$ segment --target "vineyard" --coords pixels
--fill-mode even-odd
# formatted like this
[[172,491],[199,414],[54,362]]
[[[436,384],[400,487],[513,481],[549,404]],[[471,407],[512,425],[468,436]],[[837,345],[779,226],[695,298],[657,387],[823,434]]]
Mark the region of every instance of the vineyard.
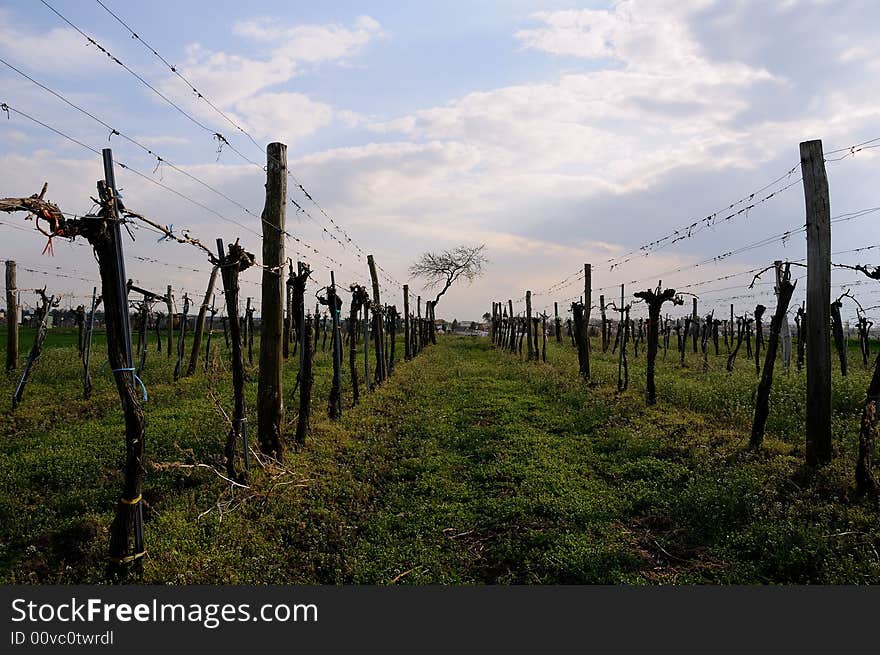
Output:
[[[388,245],[394,232],[434,234],[428,222],[403,226],[367,216],[353,230],[296,172],[285,143],[263,141],[101,1],[97,9],[132,46],[191,96],[186,103],[149,78],[113,41],[101,39],[44,0],[42,5],[105,63],[186,125],[231,177],[217,181],[203,164],[174,163],[154,141],[116,124],[126,119],[1,58],[5,74],[66,111],[64,123],[42,117],[40,103],[0,102],[6,120],[83,155],[102,177],[57,199],[51,190],[69,183],[62,168],[28,180],[26,189],[0,182],[0,223],[31,249],[4,247],[6,303],[0,333],[4,370],[0,384],[0,579],[5,584],[143,583],[150,584],[728,584],[761,583],[860,584],[880,582],[880,495],[875,460],[880,398],[880,349],[876,332],[880,272],[871,225],[880,208],[835,193],[833,174],[876,154],[880,136],[827,148],[817,138],[799,143],[799,158],[770,179],[748,177],[748,190],[718,189],[707,213],[678,219],[674,228],[641,225],[624,244],[604,240],[616,217],[590,224],[590,242],[605,245],[578,260],[521,247],[515,265],[500,273],[487,243],[442,244],[425,251]],[[476,315],[453,320],[447,302],[479,279],[485,293]],[[771,214],[799,193],[797,216],[780,232],[753,217]],[[71,129],[68,117],[104,138],[89,138]],[[714,254],[681,252],[702,238]],[[849,239],[844,248],[832,247],[832,233]]]

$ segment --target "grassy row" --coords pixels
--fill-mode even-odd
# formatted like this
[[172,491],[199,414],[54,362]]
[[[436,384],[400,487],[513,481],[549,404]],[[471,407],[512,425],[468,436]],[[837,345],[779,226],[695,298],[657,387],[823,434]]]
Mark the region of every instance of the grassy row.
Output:
[[[575,353],[568,343],[549,343],[547,363],[528,362],[493,349],[486,339],[449,336],[410,363],[400,363],[392,379],[353,409],[347,392],[344,418],[334,423],[325,417],[331,365],[327,352],[317,354],[313,432],[307,449],[257,473],[249,490],[232,489],[206,468],[178,468],[174,464],[217,463],[227,428],[216,402],[229,411],[231,392],[222,348],[216,373],[172,383],[170,361],[150,355],[144,377],[150,391],[148,409],[147,547],[144,581],[154,583],[617,583],[752,582],[863,583],[880,581],[880,532],[876,507],[851,499],[853,441],[868,374],[855,365],[846,381],[835,375],[834,424],[839,453],[833,465],[817,473],[803,469],[803,373],[779,373],[773,394],[766,449],[758,455],[745,452],[756,379],[753,365],[742,358],[732,375],[711,355],[709,372],[691,352],[692,367],[679,368],[671,353],[658,369],[658,407],[643,407],[644,360],[631,357],[631,389],[615,393],[616,359],[593,343],[594,387],[579,380]],[[102,582],[107,528],[120,483],[123,430],[110,377],[96,377],[96,394],[88,403],[80,398],[75,346],[47,347],[22,407],[0,414],[0,579],[6,582]],[[294,387],[295,363],[285,365],[286,390]],[[0,394],[10,395],[15,376],[4,377]],[[249,407],[255,406],[256,382],[247,385]]]

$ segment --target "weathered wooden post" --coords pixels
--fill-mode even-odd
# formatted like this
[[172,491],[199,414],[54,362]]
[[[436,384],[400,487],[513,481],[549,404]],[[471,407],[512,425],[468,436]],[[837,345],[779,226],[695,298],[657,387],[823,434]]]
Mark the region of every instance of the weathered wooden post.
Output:
[[331,340],[331,348],[333,359],[333,375],[331,388],[329,396],[328,412],[330,419],[342,418],[341,377],[341,346],[339,330],[339,315],[342,305],[342,300],[337,296],[334,271],[331,271],[331,283],[327,290],[326,300],[330,315],[332,335]]
[[411,360],[412,354],[410,332],[409,292],[409,285],[403,285],[404,318],[404,344],[405,360]]
[[35,364],[42,351],[42,346],[48,330],[48,325],[51,309],[58,306],[61,301],[54,296],[46,296],[45,287],[41,290],[36,290],[41,302],[37,312],[37,325],[33,343],[20,379],[16,387],[12,400],[12,410],[16,409],[21,401],[25,387]]
[[807,352],[806,421],[806,461],[811,466],[828,464],[832,456],[831,407],[830,324],[831,245],[830,200],[822,144],[820,140],[801,142],[800,151],[806,213],[807,262],[806,323]]
[[591,265],[584,263],[584,310],[583,323],[585,350],[585,354],[583,375],[586,380],[589,380],[591,375],[590,366],[590,326],[591,302]]
[[546,313],[542,313],[540,319],[541,317],[541,328],[542,342],[541,357],[543,362],[546,363],[547,359],[546,352],[547,340],[547,336],[546,323],[547,317]]
[[283,326],[282,349],[282,353],[284,360],[288,359],[290,352],[290,344],[292,340],[293,327],[293,314],[292,289],[294,276],[292,260],[288,260],[289,270],[288,276],[285,285],[285,314]]
[[98,305],[101,301],[97,296],[97,287],[93,287],[92,301],[87,323],[87,329],[85,339],[85,349],[83,357],[83,374],[84,398],[89,399],[92,388],[92,383],[90,373],[90,361],[92,338],[94,323],[94,316]]
[[162,351],[162,343],[161,328],[160,324],[162,316],[162,312],[156,312],[154,318],[154,328],[156,336],[157,344],[157,351],[160,355]]
[[379,383],[383,382],[387,376],[385,357],[383,352],[384,340],[384,335],[382,315],[382,310],[377,272],[373,255],[369,254],[367,258],[370,275],[372,283],[372,291],[373,327],[375,347],[375,358],[376,362],[375,381]]
[[370,379],[369,363],[370,339],[370,302],[369,295],[364,288],[364,291],[367,295],[362,304],[363,314],[362,322],[363,326],[364,367],[364,383],[366,386],[366,391],[369,392],[373,386]]
[[421,352],[424,345],[424,328],[422,318],[421,305],[421,296],[417,295],[417,348],[416,352]]
[[622,381],[625,356],[623,352],[625,348],[624,339],[624,333],[626,325],[625,306],[624,307],[625,297],[625,285],[621,283],[620,290],[620,304],[619,308],[620,314],[620,318],[618,324],[618,335],[620,350],[618,357],[618,391],[623,391]]
[[173,301],[172,287],[169,283],[167,287],[165,299],[167,314],[167,334],[166,339],[167,343],[166,348],[166,357],[170,359],[172,353],[174,312]]
[[216,295],[212,295],[212,299],[211,306],[209,310],[210,315],[208,319],[207,336],[205,352],[205,362],[204,366],[205,372],[208,372],[209,368],[211,348],[211,344],[213,335],[213,325],[215,317],[218,311],[216,307]]
[[[257,400],[258,406],[258,439],[263,453],[281,461],[283,450],[281,432],[284,411],[283,398],[282,364],[284,271],[285,264],[284,247],[287,195],[287,146],[274,141],[267,146],[267,176],[265,202],[262,214],[262,255],[261,314],[259,356],[259,370]],[[251,313],[249,320],[249,359],[252,351],[253,318]]]
[[137,347],[138,353],[138,363],[136,372],[139,376],[145,367],[147,352],[147,328],[148,318],[150,311],[150,303],[145,296],[139,307],[140,313],[138,331],[138,343]]
[[561,323],[558,310],[558,302],[554,301],[554,330],[555,338],[557,343],[561,343]]
[[[82,305],[78,305],[75,311],[75,324],[78,330],[78,339],[77,343],[78,347],[78,353],[81,359],[84,353],[85,320],[85,307]],[[143,344],[143,348],[146,348],[146,326],[144,326]]]
[[534,355],[534,350],[537,345],[536,343],[533,348],[532,323],[531,290],[527,290],[525,295],[526,313],[527,350],[527,358],[530,362]]
[[805,359],[806,335],[806,322],[805,301],[798,309],[795,316],[795,320],[798,343],[797,344],[797,365],[798,371],[802,370]]
[[698,313],[698,300],[695,296],[692,300],[691,330],[693,350],[694,354],[698,352],[698,342],[700,330],[700,323]]
[[389,377],[393,372],[395,363],[396,341],[396,337],[398,317],[396,305],[391,305],[389,309],[389,342],[390,344],[388,358],[388,371]]
[[188,319],[188,315],[190,300],[185,292],[183,302],[183,310],[180,316],[180,323],[178,333],[177,356],[177,361],[174,370],[174,381],[178,380],[181,372],[185,348],[185,336]]
[[251,306],[252,298],[248,297],[246,300],[246,305],[244,321],[248,353],[248,362],[251,366],[253,363],[253,335],[254,325],[253,316],[255,308]]
[[510,330],[510,350],[512,353],[516,352],[515,324],[515,320],[513,310],[513,306],[512,299],[508,299],[508,311]]
[[[304,447],[309,430],[311,402],[311,395],[313,383],[313,374],[312,365],[313,361],[312,326],[312,319],[307,316],[303,322],[301,350],[300,388],[299,409],[295,439],[296,446],[300,448]],[[365,348],[369,345],[365,343]]]
[[208,302],[212,297],[218,270],[216,264],[212,268],[203,302],[200,307],[197,317],[194,329],[192,349],[189,364],[186,373],[187,376],[192,376],[195,372],[197,364],[201,351],[201,343],[204,333],[206,313],[208,312],[209,308]]
[[766,420],[769,414],[769,398],[773,380],[773,376],[782,323],[786,316],[789,304],[796,285],[790,281],[790,265],[786,264],[784,271],[780,271],[782,262],[777,262],[776,270],[777,280],[777,306],[773,317],[771,321],[769,337],[762,376],[758,387],[754,417],[750,441],[750,449],[757,449],[761,446],[765,430]]
[[6,260],[6,274],[5,278],[6,286],[7,322],[6,371],[16,370],[19,354],[19,323],[18,294],[16,284],[16,261]]
[[[357,335],[358,315],[365,302],[369,300],[369,294],[365,288],[356,284],[352,284],[350,288],[351,294],[351,302],[348,323],[349,347],[349,360],[350,376],[352,391],[353,403],[358,405],[359,399],[359,387],[356,356],[357,346]],[[369,341],[365,341],[365,347],[368,351]],[[366,378],[367,384],[369,387],[369,378]]]
[[607,352],[609,344],[608,324],[607,319],[604,293],[600,297],[601,334],[602,352]]

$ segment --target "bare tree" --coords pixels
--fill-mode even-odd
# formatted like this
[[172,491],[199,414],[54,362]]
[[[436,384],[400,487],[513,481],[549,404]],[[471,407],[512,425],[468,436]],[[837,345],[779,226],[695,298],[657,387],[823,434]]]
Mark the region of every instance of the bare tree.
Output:
[[469,246],[463,245],[447,250],[439,252],[424,252],[409,270],[411,276],[425,279],[426,287],[431,289],[440,288],[433,302],[434,306],[456,281],[463,277],[471,282],[483,273],[483,265],[489,262],[484,254],[485,244],[477,246]]

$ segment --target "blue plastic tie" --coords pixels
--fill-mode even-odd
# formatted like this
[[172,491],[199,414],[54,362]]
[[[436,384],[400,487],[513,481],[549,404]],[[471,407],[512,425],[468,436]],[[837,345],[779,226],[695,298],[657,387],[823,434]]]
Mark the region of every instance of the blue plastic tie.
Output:
[[[143,397],[143,401],[147,402],[148,398],[147,391],[145,385],[141,379],[134,373],[134,379],[140,386],[142,391]],[[136,369],[133,367],[125,367],[127,368],[111,369],[111,373],[122,372],[134,372]]]
[[[172,237],[169,235],[163,235],[163,236],[158,239],[157,238],[157,243],[160,243],[167,240],[172,240]],[[169,233],[173,233],[173,224],[169,224]]]

